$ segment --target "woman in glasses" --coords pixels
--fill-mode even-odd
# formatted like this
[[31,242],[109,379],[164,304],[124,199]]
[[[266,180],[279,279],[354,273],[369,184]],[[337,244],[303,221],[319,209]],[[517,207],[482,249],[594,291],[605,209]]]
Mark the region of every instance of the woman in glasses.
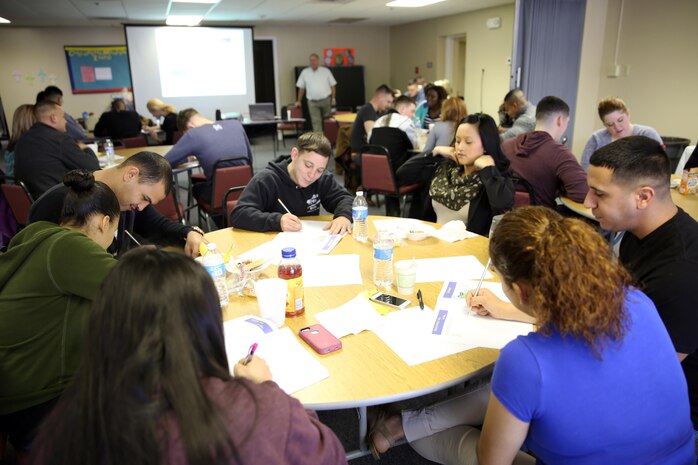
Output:
[[429,196],[436,215],[436,222],[442,224],[452,220],[462,220],[469,231],[482,235],[488,234],[493,216],[514,208],[514,188],[509,172],[509,162],[500,150],[498,129],[494,120],[486,114],[478,113],[470,115],[461,121],[456,131],[453,155],[437,168],[429,187]]

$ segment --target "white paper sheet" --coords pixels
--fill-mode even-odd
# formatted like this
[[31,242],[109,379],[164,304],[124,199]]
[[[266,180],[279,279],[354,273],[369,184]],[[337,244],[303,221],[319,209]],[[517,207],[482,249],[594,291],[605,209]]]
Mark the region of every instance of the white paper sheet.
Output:
[[[241,259],[255,259],[264,258],[266,261],[277,262],[281,260],[281,249],[288,247],[292,247],[296,249],[297,257],[303,264],[306,257],[321,254],[329,254],[342,239],[344,235],[331,235],[326,231],[322,231],[319,225],[324,225],[324,222],[310,221],[304,221],[304,230],[300,232],[282,232],[278,234],[271,240],[245,252],[239,255]],[[311,223],[306,230],[305,223]]]
[[360,256],[357,254],[347,254],[343,255],[327,255],[305,256],[302,260],[301,264],[303,269],[303,283],[304,287],[314,287],[362,284],[362,280],[360,270]]
[[401,218],[395,219],[372,220],[373,224],[377,231],[384,231],[392,233],[399,239],[405,239],[408,232],[414,230],[427,232],[429,234],[433,234],[435,230],[433,226],[415,219],[405,218]]
[[476,347],[471,344],[457,343],[432,335],[430,331],[433,323],[434,313],[428,306],[422,311],[418,306],[408,308],[404,310],[392,312],[382,317],[383,324],[373,330],[377,336],[409,366],[413,366]]
[[[476,346],[500,349],[519,335],[526,335],[533,330],[533,325],[526,323],[500,320],[487,316],[480,316],[467,308],[465,297],[468,290],[472,290],[477,287],[478,281],[455,282],[451,281],[444,284],[437,300],[436,311],[433,315],[432,333],[442,339],[451,342],[472,344]],[[482,287],[489,289],[503,300],[508,301],[502,290],[500,283],[490,282],[483,282]]]
[[329,376],[327,369],[316,359],[301,344],[288,327],[277,330],[266,330],[265,325],[258,322],[265,322],[260,318],[248,315],[224,323],[226,350],[231,368],[239,360],[245,357],[250,345],[255,342],[259,345],[255,354],[264,359],[269,367],[274,381],[289,395],[299,390],[316,383]]
[[370,330],[382,324],[382,318],[362,293],[356,296],[356,297],[337,308],[323,311],[315,314],[316,319],[331,333],[336,337],[340,338],[352,334],[358,334],[365,330]]
[[[449,257],[422,259],[416,259],[417,266],[416,283],[447,281],[455,279],[462,281],[472,279],[480,279],[484,270],[484,265],[480,263],[478,259],[473,256],[459,256],[455,257]],[[493,275],[488,271],[484,279],[492,279]]]

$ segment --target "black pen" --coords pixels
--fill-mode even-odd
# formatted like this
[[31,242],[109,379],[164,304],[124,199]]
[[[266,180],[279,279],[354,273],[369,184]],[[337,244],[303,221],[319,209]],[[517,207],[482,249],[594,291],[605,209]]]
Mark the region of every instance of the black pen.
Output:
[[418,290],[417,295],[418,300],[421,311],[422,309],[423,311],[425,307],[423,299],[421,290]]

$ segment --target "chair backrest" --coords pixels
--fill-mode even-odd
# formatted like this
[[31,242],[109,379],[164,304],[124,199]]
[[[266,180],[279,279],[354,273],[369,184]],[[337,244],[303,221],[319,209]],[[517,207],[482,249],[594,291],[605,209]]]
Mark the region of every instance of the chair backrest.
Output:
[[229,163],[243,161],[248,164],[250,160],[246,157],[234,157],[217,160],[214,165],[213,170],[213,179],[211,207],[215,211],[221,211],[223,206],[223,199],[228,189],[232,187],[242,186],[246,186],[253,177],[253,168],[250,164],[231,166]]
[[185,132],[181,131],[177,130],[179,131],[174,132],[173,137],[173,142],[171,143],[175,144],[183,137],[184,133]]
[[407,159],[409,155],[409,151],[413,146],[406,133],[398,128],[388,127],[381,127],[372,129],[370,144],[386,147],[390,155],[391,163],[393,170],[396,171]]
[[518,207],[532,205],[537,205],[537,202],[533,188],[525,179],[513,176],[512,178],[514,185],[515,191],[514,208]]
[[147,138],[143,134],[138,136],[130,137],[121,139],[121,142],[124,148],[132,148],[143,147],[148,146]]
[[361,165],[362,185],[365,191],[376,192],[391,194],[397,194],[397,188],[394,177],[387,148],[375,145],[366,145],[359,150]]
[[163,216],[172,220],[184,223],[183,206],[176,197],[175,192],[175,188],[174,185],[169,194],[161,201],[153,206]]
[[223,208],[225,219],[226,228],[231,226],[230,222],[231,216],[232,211],[236,205],[239,198],[242,192],[246,186],[236,186],[228,189],[224,195],[223,200]]
[[339,123],[335,119],[332,118],[323,120],[323,125],[324,133],[327,138],[330,142],[332,147],[336,147],[339,130]]
[[[12,211],[18,225],[25,226],[28,222],[28,217],[31,206],[33,203],[33,198],[24,184],[24,183],[14,178],[14,184],[3,183],[0,187]],[[5,179],[13,179],[10,177],[6,177]]]
[[302,108],[293,105],[288,108],[290,118],[302,118]]

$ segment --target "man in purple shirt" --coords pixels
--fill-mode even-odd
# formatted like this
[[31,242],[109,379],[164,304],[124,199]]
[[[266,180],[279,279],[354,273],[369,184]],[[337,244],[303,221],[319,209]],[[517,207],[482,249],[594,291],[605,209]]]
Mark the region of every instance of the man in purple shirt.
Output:
[[189,156],[194,156],[200,164],[207,179],[194,184],[192,189],[194,197],[198,198],[209,199],[212,191],[213,167],[216,161],[226,158],[241,157],[247,159],[229,163],[230,166],[239,165],[252,165],[253,157],[248,138],[241,123],[236,120],[212,121],[204,117],[191,107],[179,112],[177,123],[179,130],[186,131],[184,135],[164,158],[174,167],[186,161]]
[[553,96],[543,97],[536,107],[536,125],[534,131],[504,141],[500,148],[511,163],[511,169],[514,175],[525,180],[531,185],[538,204],[552,208],[556,207],[555,197],[563,195],[577,202],[583,202],[588,190],[587,177],[576,158],[566,146],[558,142],[566,131],[569,121],[569,107],[562,99]]

